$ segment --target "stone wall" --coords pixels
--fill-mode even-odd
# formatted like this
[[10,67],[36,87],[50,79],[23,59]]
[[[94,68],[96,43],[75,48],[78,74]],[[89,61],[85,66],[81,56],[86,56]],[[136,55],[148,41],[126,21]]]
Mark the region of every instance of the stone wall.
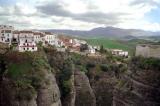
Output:
[[160,58],[160,45],[137,45],[136,50],[136,56],[150,57]]

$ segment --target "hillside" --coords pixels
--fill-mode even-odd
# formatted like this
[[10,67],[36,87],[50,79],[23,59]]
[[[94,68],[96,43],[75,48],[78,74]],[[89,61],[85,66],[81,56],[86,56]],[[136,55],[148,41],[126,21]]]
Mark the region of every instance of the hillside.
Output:
[[63,29],[65,30],[51,29],[43,30],[43,29],[40,31],[47,31],[57,33],[62,33],[68,35],[83,37],[99,37],[114,38],[124,38],[126,37],[130,39],[131,38],[142,36],[156,36],[160,35],[160,32],[153,32],[140,30],[132,29],[124,29],[113,27],[97,27],[99,28],[95,28],[91,30],[86,31],[78,30],[67,30]]

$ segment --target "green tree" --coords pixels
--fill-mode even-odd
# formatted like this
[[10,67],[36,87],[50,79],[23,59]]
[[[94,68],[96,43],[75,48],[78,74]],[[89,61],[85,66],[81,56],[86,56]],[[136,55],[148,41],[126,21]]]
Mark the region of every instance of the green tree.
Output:
[[104,48],[102,44],[100,47],[100,53],[104,53],[105,49],[104,51]]

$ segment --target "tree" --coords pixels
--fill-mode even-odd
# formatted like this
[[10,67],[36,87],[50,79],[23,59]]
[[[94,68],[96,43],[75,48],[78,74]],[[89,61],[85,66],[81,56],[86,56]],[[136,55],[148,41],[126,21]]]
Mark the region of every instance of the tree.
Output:
[[88,45],[86,44],[81,44],[80,49],[81,53],[82,52],[86,50],[88,50]]
[[100,53],[104,53],[105,49],[104,51],[104,48],[102,44],[100,47]]

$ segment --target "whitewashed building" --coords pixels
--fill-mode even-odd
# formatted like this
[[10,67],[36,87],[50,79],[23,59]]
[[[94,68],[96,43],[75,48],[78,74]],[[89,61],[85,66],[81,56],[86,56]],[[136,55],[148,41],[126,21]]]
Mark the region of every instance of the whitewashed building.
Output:
[[58,47],[62,44],[59,44],[59,41],[56,34],[53,34],[49,32],[45,32],[45,36],[44,39],[47,44],[56,46],[57,47]]
[[112,55],[121,56],[127,57],[128,55],[128,51],[124,51],[119,49],[112,49],[111,51]]
[[34,40],[36,43],[43,42],[44,42],[45,33],[41,32],[33,32]]
[[13,34],[12,43],[18,43],[19,41],[19,36],[20,32],[18,31],[13,31]]
[[14,27],[5,25],[0,25],[0,42],[5,43],[9,43],[7,44],[11,45],[13,34]]
[[29,51],[34,52],[32,51],[37,51],[37,46],[35,41],[34,40],[34,36],[32,31],[20,31],[19,38],[18,51],[22,52]]
[[96,51],[93,46],[89,45],[88,47],[90,55],[91,54],[95,54],[96,52]]
[[30,52],[37,51],[38,50],[35,42],[27,42],[29,43],[24,42],[20,42],[18,46],[18,50],[19,52],[32,51]]

